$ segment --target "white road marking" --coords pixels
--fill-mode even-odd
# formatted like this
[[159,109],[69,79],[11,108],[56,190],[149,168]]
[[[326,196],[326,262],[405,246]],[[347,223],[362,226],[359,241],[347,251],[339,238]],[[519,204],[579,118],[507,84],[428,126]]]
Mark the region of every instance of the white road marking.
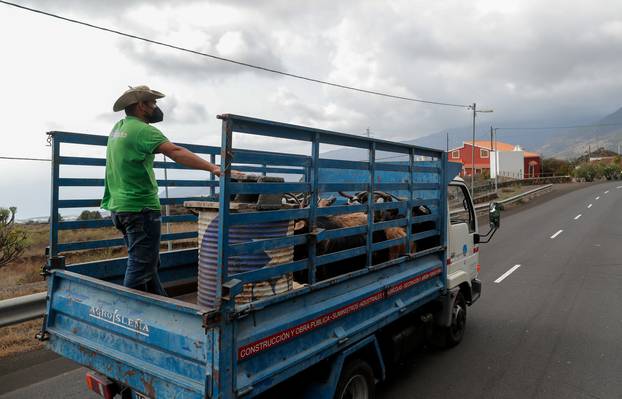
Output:
[[622,189],[622,186],[617,186],[616,188],[618,189]]
[[594,199],[596,200],[599,200],[600,196],[598,196]]
[[559,235],[564,231],[560,229],[559,231],[558,231],[549,238],[553,239],[555,238]]
[[592,207],[592,206],[591,202],[587,207],[588,209]]
[[582,215],[583,214],[578,214],[578,215],[574,217],[574,221],[575,220],[579,219]]
[[522,265],[518,264],[511,268],[493,282],[495,283],[499,283],[502,281],[517,269]]
[[610,193],[609,192],[609,190],[607,190],[603,193],[606,194]]

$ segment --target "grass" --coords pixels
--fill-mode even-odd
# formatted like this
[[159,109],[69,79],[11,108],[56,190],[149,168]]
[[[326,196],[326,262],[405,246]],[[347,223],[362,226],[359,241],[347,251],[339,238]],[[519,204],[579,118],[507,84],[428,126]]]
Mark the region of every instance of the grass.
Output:
[[[45,224],[23,225],[31,237],[31,244],[18,259],[0,268],[0,300],[46,291],[46,283],[40,273],[42,267],[45,263],[45,249],[48,245],[49,239],[49,226]],[[0,328],[0,358],[42,348],[42,344],[38,341],[34,337],[41,327],[41,320],[34,320],[17,325]],[[117,238],[122,238],[121,234],[113,227],[94,229],[68,230],[59,232],[59,242],[77,242]],[[74,252],[65,254],[66,265],[127,256],[127,251],[125,247],[118,247]],[[197,223],[187,222],[171,224],[171,232],[197,231]],[[173,249],[186,248],[196,245],[196,239],[174,241]],[[166,243],[162,243],[162,253],[166,248]],[[161,230],[165,233],[165,225]]]
[[43,344],[35,338],[35,334],[40,331],[42,324],[42,320],[38,319],[11,326],[5,327],[1,329],[0,340],[0,359],[17,355],[30,351],[44,348]]

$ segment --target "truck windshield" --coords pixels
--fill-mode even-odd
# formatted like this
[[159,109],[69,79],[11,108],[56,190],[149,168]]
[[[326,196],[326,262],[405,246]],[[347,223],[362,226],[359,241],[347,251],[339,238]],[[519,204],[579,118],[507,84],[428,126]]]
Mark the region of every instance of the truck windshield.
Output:
[[448,206],[450,214],[450,223],[453,224],[466,223],[469,227],[470,232],[475,232],[474,214],[469,195],[464,186],[460,185],[448,185]]

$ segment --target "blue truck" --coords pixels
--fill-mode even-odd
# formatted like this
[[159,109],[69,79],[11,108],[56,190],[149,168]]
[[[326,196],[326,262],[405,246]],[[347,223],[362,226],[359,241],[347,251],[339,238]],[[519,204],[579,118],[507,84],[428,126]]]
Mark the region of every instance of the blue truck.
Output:
[[[221,147],[181,144],[219,164],[225,173],[218,179],[159,179],[160,186],[204,188],[208,199],[218,203],[217,235],[212,237],[217,258],[215,306],[210,307],[196,303],[199,250],[196,246],[161,253],[160,275],[169,292],[169,298],[122,287],[126,257],[70,265],[63,253],[124,245],[122,238],[62,243],[62,230],[111,227],[110,219],[62,221],[59,209],[99,207],[99,198],[62,198],[66,187],[102,187],[105,158],[72,156],[60,151],[67,145],[105,148],[107,136],[64,132],[49,132],[53,158],[50,243],[44,272],[48,282],[47,307],[42,329],[38,336],[51,350],[92,370],[87,375],[88,387],[105,397],[142,398],[224,398],[280,397],[288,389],[308,398],[373,398],[375,384],[385,378],[387,368],[423,339],[447,346],[458,345],[466,329],[466,310],[481,294],[478,254],[481,239],[469,190],[457,176],[460,165],[448,162],[446,153],[422,147],[228,114],[219,116],[222,121]],[[309,228],[303,233],[238,242],[229,237],[233,227],[303,219]],[[242,214],[231,211],[235,195],[276,195],[278,199],[285,193],[303,194],[309,201],[297,207],[268,208]],[[232,271],[232,258],[290,247],[306,256],[245,271]],[[247,285],[284,276],[302,276],[301,283],[283,292],[242,302],[236,300]],[[309,151],[304,154],[239,149],[232,144],[239,134],[298,144]],[[366,156],[359,161],[322,158],[321,144],[359,150]],[[319,221],[355,213],[365,215],[364,224],[330,229],[319,229]],[[318,206],[319,200],[329,193],[368,193],[368,201]],[[284,178],[260,184],[230,179],[230,169]],[[353,236],[362,237],[361,245],[323,253],[320,244]],[[356,257],[362,264],[343,273],[321,274],[323,268],[346,264]],[[195,214],[163,215],[163,224],[197,221]],[[197,231],[163,234],[162,241],[196,239]],[[374,239],[375,233],[399,228],[403,235],[380,241]],[[174,205],[206,197],[161,198],[162,205]],[[154,167],[182,173],[182,165],[157,161]],[[381,261],[373,254],[395,247],[402,249]],[[392,201],[372,201],[376,192],[391,193]],[[498,227],[498,210],[492,207],[491,229]],[[392,211],[390,219],[375,219],[378,213]],[[60,176],[69,165],[74,177]],[[96,170],[75,178],[75,171]]]

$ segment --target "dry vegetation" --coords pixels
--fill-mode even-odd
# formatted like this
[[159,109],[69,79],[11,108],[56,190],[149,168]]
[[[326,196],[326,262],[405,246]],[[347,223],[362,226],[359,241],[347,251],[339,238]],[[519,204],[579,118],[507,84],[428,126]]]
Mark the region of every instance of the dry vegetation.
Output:
[[[41,269],[45,262],[45,250],[49,240],[49,228],[47,224],[24,225],[31,237],[31,244],[18,259],[7,265],[0,270],[0,300],[45,291],[46,283],[40,274]],[[41,327],[41,320],[34,320],[25,323],[0,329],[0,358],[27,351],[40,348],[41,344],[34,337]],[[109,228],[74,230],[61,231],[59,235],[59,242],[89,241],[102,239],[121,238],[120,233],[110,226]],[[123,247],[81,251],[65,254],[67,264],[72,264],[126,256],[128,251]],[[196,223],[177,223],[171,225],[171,232],[196,231]],[[175,241],[174,249],[196,246],[196,239]],[[166,243],[162,243],[162,251],[166,251]]]
[[40,331],[42,324],[42,320],[37,319],[16,325],[2,328],[0,336],[0,358],[8,357],[33,350],[39,349],[43,348],[43,344],[35,338],[35,334]]

